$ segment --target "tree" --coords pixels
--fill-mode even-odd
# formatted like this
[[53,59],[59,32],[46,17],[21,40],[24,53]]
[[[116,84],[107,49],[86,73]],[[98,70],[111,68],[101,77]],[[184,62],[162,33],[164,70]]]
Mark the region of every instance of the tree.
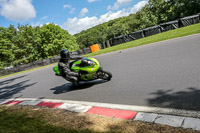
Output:
[[4,68],[3,67],[12,65],[12,63],[14,59],[15,55],[14,57],[13,50],[13,44],[10,40],[9,38],[12,36],[9,29],[8,29],[1,27],[0,28],[0,68]]
[[32,27],[33,26],[24,25],[22,26],[18,25],[18,29],[17,33],[13,42],[14,42],[14,51],[13,53],[15,54],[16,60],[13,62],[17,65],[22,64],[23,62],[23,64],[31,62],[35,60],[34,57],[35,59],[34,49],[35,51],[34,40],[35,36],[34,35],[34,31]]
[[40,53],[42,58],[46,58],[57,55],[61,49],[67,48],[70,51],[76,50],[80,48],[76,42],[76,38],[71,36],[66,30],[61,29],[58,25],[53,24],[49,24],[47,25],[43,25],[45,26],[41,27],[41,43],[39,53]]
[[168,21],[170,21],[180,18],[192,15],[199,13],[200,9],[200,0],[169,0],[166,2],[168,6],[167,14],[168,13],[166,16],[168,17]]

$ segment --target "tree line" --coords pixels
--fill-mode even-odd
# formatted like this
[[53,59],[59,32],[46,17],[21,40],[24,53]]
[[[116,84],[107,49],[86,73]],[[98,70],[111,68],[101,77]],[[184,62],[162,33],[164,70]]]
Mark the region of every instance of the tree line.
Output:
[[81,32],[72,36],[65,30],[54,24],[48,24],[41,27],[34,27],[27,25],[19,25],[16,29],[12,24],[8,28],[0,27],[0,69],[10,65],[15,66],[28,63],[42,59],[48,58],[57,55],[61,49],[66,48],[70,51],[73,51],[90,46],[97,43],[101,43],[101,44],[105,41],[118,36],[123,35],[162,23],[175,20],[183,17],[188,16],[199,13],[200,9],[200,0],[149,0],[147,4],[139,11],[126,17],[122,17],[96,26],[89,29]]
[[3,68],[10,65],[15,66],[28,63],[42,59],[44,59],[58,55],[59,51],[64,48],[66,48],[71,51],[78,50],[79,46],[76,41],[75,37],[70,35],[67,31],[62,29],[58,26],[54,24],[49,24],[41,27],[37,26],[38,27],[34,27],[26,25],[20,25],[16,28],[12,25],[11,25],[7,28],[0,27],[0,68]]

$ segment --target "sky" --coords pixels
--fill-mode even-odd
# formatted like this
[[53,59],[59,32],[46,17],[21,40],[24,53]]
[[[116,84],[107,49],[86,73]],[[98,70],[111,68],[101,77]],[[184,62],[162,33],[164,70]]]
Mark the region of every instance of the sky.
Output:
[[130,15],[131,13],[135,13],[141,9],[149,0],[0,0],[0,26],[6,28],[10,25],[17,27],[18,24],[22,25],[41,26],[49,23],[53,23],[60,26],[61,28],[66,30],[72,35],[79,33],[84,30],[88,29],[92,27],[117,18]]

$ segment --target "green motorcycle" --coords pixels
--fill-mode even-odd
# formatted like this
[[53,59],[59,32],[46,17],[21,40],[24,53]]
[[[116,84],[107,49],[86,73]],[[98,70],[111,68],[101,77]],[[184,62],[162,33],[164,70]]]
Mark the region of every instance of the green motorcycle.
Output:
[[[77,60],[73,61],[69,64],[71,71],[80,73],[80,75],[82,76],[78,77],[78,81],[89,81],[98,79],[102,79],[106,81],[107,81],[111,80],[112,76],[112,73],[108,71],[103,70],[103,69],[100,65],[99,61],[97,59],[93,58],[84,58],[80,60]],[[58,69],[58,65],[54,67],[53,68],[53,69],[56,74],[56,75],[60,75],[60,73]],[[87,64],[85,61],[82,60],[87,60]]]

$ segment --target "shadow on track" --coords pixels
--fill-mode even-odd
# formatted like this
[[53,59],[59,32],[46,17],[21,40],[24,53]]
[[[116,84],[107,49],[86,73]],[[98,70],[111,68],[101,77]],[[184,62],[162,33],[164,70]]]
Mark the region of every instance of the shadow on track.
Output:
[[103,80],[95,80],[93,81],[85,82],[81,81],[79,84],[75,85],[74,85],[71,83],[64,84],[60,86],[58,86],[54,88],[50,89],[51,90],[55,91],[52,93],[57,94],[66,93],[72,91],[87,89],[93,86],[99,84],[107,82]]
[[9,80],[0,81],[0,86],[11,83],[16,80],[24,77],[28,75],[22,75],[24,76],[20,76],[15,78],[7,79]]
[[155,98],[147,99],[148,103],[150,106],[166,108],[173,108],[178,109],[191,110],[200,111],[200,89],[192,87],[190,88],[188,88],[184,91],[180,91],[172,93],[172,90],[162,91],[164,90],[159,90],[153,93],[149,93],[152,95],[153,95],[157,96]]
[[[32,86],[37,83],[26,83],[30,81],[31,80],[24,80],[22,79],[28,75],[22,75],[24,76],[20,76],[13,78],[11,78],[6,80],[2,79],[0,82],[0,99],[6,99],[10,98],[14,95],[27,88],[28,87]],[[17,98],[21,97],[22,96],[18,96]]]
[[0,88],[0,99],[4,99],[11,98],[13,95],[18,93],[26,88],[34,85],[35,84],[37,83],[27,84],[26,82],[30,81],[28,80],[26,80],[12,85],[8,85]]

